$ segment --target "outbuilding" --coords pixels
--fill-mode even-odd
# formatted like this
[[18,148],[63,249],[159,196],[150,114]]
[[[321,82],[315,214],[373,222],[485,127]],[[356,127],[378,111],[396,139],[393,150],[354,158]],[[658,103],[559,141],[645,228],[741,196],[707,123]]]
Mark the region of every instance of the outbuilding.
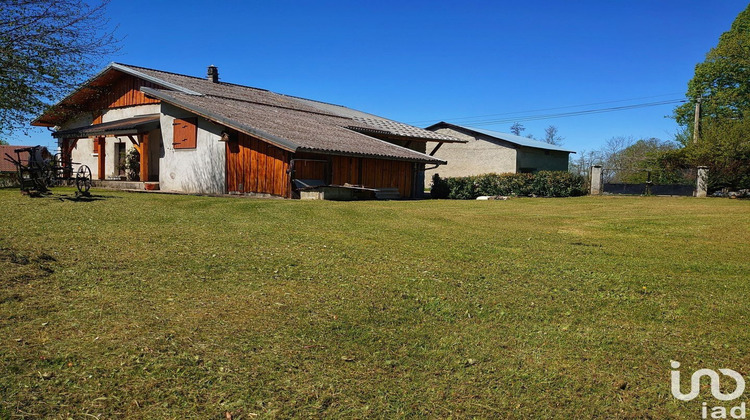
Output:
[[569,154],[574,152],[552,144],[511,134],[443,122],[439,122],[425,129],[441,135],[464,140],[460,143],[443,144],[439,142],[434,144],[437,149],[433,156],[449,163],[448,166],[431,169],[426,172],[425,186],[429,187],[433,173],[438,173],[442,177],[452,177],[469,176],[490,173],[528,173],[540,171],[568,171]]

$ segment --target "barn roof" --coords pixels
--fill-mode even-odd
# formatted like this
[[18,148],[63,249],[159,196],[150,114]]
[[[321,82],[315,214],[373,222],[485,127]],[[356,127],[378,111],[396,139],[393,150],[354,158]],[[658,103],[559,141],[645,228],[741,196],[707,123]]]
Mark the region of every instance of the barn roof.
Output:
[[142,87],[141,91],[149,96],[200,115],[206,118],[248,134],[256,136],[287,150],[294,151],[312,151],[324,153],[376,157],[442,164],[443,160],[382,140],[395,140],[464,142],[455,138],[341,106],[281,94],[262,89],[223,82],[213,82],[207,79],[117,63],[112,63],[89,81],[35,121],[36,125],[54,125],[56,108],[65,109],[66,101],[79,102],[87,100],[87,90],[97,86],[97,78],[109,77],[113,71],[128,74],[148,81],[152,87]]
[[[15,164],[7,160],[6,153],[12,157],[13,159],[17,159],[19,157],[15,152],[16,149],[26,148],[30,146],[4,145],[0,145],[0,172],[15,172],[17,169]],[[29,156],[25,153],[20,155],[20,158],[23,160]]]
[[565,149],[559,146],[517,135],[489,130],[465,126],[444,122],[440,122],[426,128],[428,130],[439,129],[444,127],[461,129],[462,130],[482,134],[496,139],[501,140],[521,146],[539,149],[571,153],[575,153],[574,151]]
[[442,161],[421,153],[348,129],[348,126],[360,124],[339,116],[289,109],[281,109],[275,106],[210,95],[199,96],[157,89],[142,88],[146,94],[209,119],[262,139],[277,146],[290,151],[303,151],[380,158],[384,158],[437,163]]

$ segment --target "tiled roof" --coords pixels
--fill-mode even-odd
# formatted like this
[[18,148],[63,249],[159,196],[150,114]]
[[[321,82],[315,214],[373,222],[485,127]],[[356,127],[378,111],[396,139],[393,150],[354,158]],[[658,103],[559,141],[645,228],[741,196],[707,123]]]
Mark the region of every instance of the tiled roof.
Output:
[[575,153],[574,151],[565,149],[559,146],[551,144],[541,141],[506,133],[489,130],[458,125],[444,122],[441,122],[426,128],[428,130],[436,129],[446,127],[453,127],[482,134],[497,139],[502,140],[521,146],[546,150],[566,152],[571,153]]
[[342,106],[300,98],[294,98],[299,101],[318,110],[352,119],[382,132],[389,133],[396,136],[435,141],[454,142],[464,142],[455,138],[385,118]]
[[431,163],[443,163],[443,161],[412,150],[350,130],[344,127],[357,123],[346,118],[328,114],[283,108],[258,102],[252,102],[211,95],[193,95],[172,91],[143,88],[144,93],[235,129],[256,136],[285,149],[293,151],[306,151],[369,157],[397,159]]
[[140,88],[144,93],[246,133],[260,137],[280,147],[293,151],[313,151],[332,154],[342,154],[407,160],[419,162],[443,164],[443,160],[373,137],[427,141],[461,141],[454,138],[344,107],[285,95],[251,87],[222,82],[213,82],[206,79],[117,63],[113,63],[99,74],[115,70],[141,78],[161,87],[157,89],[144,87]]
[[416,139],[428,139],[434,141],[461,142],[458,139],[392,120],[342,106],[291,96],[276,93],[266,90],[223,82],[215,83],[203,78],[195,77],[128,65],[118,64],[118,66],[128,68],[153,78],[203,94],[298,110],[319,113],[347,118],[359,122],[355,126],[388,133],[400,137],[408,137]]

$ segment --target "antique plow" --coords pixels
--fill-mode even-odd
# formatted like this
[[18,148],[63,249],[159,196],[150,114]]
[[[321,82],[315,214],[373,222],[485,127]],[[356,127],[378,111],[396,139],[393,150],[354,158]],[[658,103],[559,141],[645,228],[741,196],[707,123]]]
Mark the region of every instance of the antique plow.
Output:
[[[65,161],[60,154],[51,155],[45,147],[39,146],[14,149],[15,158],[6,152],[5,159],[15,165],[21,191],[28,193],[43,193],[48,192],[50,188],[63,182],[74,182],[79,194],[87,196],[92,183],[92,174],[89,167],[69,160]],[[74,166],[78,166],[77,170],[73,170]]]

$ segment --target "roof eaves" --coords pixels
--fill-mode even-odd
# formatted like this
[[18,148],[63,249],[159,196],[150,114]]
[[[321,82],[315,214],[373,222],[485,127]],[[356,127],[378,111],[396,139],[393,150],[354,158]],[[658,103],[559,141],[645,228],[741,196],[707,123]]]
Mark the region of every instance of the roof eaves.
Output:
[[47,112],[60,105],[79,92],[84,89],[90,89],[89,84],[109,71],[113,69],[141,78],[148,81],[165,87],[171,89],[192,95],[202,95],[202,94],[148,75],[133,69],[125,65],[114,62],[111,62],[110,64],[89,78],[77,88],[50,107],[44,112],[31,121],[30,125],[37,126],[41,118],[47,114]]
[[279,137],[270,134],[241,123],[204,108],[192,105],[163,91],[146,87],[141,87],[141,90],[144,94],[155,97],[163,101],[196,114],[213,121],[227,126],[249,135],[258,137],[288,151],[295,152],[299,149],[299,145],[289,140]]
[[64,102],[80,91],[86,88],[90,88],[87,86],[94,80],[100,77],[105,73],[112,68],[115,63],[110,63],[110,64],[85,81],[83,84],[71,92],[53,105],[48,108],[40,115],[31,121],[30,125],[35,126],[38,124],[40,119],[44,116],[51,110]]
[[385,135],[396,140],[409,141],[434,142],[447,143],[468,143],[467,140],[456,139],[449,136],[443,136],[439,138],[411,135],[399,134],[391,131],[375,128],[356,126],[346,126],[345,128],[365,134],[372,133]]
[[[385,144],[391,147],[394,147],[405,151],[410,154],[417,155],[413,159],[404,157],[402,160],[410,160],[420,162],[437,163],[442,164],[446,164],[447,162],[429,155],[408,148],[374,137],[368,135],[354,130],[349,130],[358,135],[364,136],[377,141]],[[376,155],[382,157],[388,157],[385,155]]]
[[510,137],[521,137],[519,136],[515,136],[505,133],[496,132],[489,130],[485,130],[453,124],[442,121],[425,128],[428,130],[445,127],[463,130],[482,135],[492,137],[499,140],[514,144],[521,147],[571,153],[577,153],[574,151],[565,149],[556,145],[548,145],[533,139],[527,139],[541,144],[537,145],[528,144],[528,141],[517,141]]
[[148,114],[114,121],[62,130],[52,133],[52,136],[56,138],[83,138],[103,135],[108,136],[127,135],[147,132],[159,127],[159,122],[160,118],[159,114]]
[[382,154],[349,152],[331,149],[324,149],[308,147],[300,147],[298,151],[310,152],[328,155],[335,155],[355,157],[359,157],[403,161],[421,163],[440,164],[440,165],[448,163],[446,161],[426,155],[422,155],[430,159],[425,159],[417,157],[412,158],[404,157],[398,157]]

